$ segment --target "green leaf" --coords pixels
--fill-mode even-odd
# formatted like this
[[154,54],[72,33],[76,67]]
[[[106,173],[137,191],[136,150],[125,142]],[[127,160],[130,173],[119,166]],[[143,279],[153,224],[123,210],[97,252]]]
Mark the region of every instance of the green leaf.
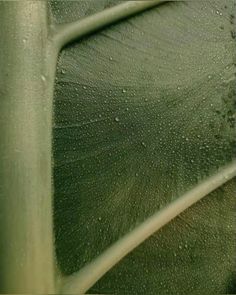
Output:
[[[231,161],[235,152],[235,43],[234,22],[235,0],[222,1],[192,1],[167,3],[121,22],[66,48],[61,54],[58,67],[55,99],[54,152],[55,216],[56,248],[59,265],[63,274],[67,275],[77,271],[142,221],[216,171],[220,167]],[[181,294],[206,292],[213,293],[236,293],[234,280],[235,258],[235,212],[235,182],[231,181],[182,214],[130,254],[108,273],[91,289],[89,293],[130,294]],[[57,22],[68,22],[68,15],[73,11],[72,18],[81,17],[109,5],[109,1],[67,2],[57,1],[52,4]]]

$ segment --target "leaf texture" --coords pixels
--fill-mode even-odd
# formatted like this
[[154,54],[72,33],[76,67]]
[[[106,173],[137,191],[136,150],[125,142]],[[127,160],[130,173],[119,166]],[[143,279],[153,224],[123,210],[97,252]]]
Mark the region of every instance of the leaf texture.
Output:
[[[99,255],[102,251],[152,214],[216,171],[221,166],[231,161],[235,152],[235,40],[234,21],[235,1],[199,1],[173,2],[165,4],[112,26],[67,47],[61,54],[58,65],[54,109],[54,151],[55,217],[56,248],[60,269],[66,275],[71,274]],[[225,293],[234,293],[235,243],[235,184],[233,180],[208,196],[149,239],[123,260],[91,289],[89,293],[118,294],[178,294],[206,292]],[[67,22],[69,12],[73,10],[74,16],[83,17],[88,6],[93,12],[111,4],[107,1],[87,1],[65,2],[59,1],[53,4],[55,16],[59,22]]]

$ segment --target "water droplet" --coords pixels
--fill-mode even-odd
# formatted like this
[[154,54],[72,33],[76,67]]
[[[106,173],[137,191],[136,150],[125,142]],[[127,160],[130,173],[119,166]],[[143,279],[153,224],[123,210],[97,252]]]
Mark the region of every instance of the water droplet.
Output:
[[65,68],[64,70],[63,68],[61,71],[61,74],[65,74],[66,72]]
[[46,80],[46,79],[44,75],[41,75],[41,79],[44,83]]
[[22,41],[24,42],[22,43],[27,43],[25,42],[27,41],[25,37]]
[[122,89],[122,92],[125,93],[128,91],[126,89]]
[[85,86],[83,86],[83,89],[87,89],[87,87]]
[[208,75],[208,79],[211,79],[212,76],[210,75]]
[[142,144],[142,146],[146,147],[146,146],[145,142],[140,143]]
[[112,61],[113,59],[113,57],[109,57],[109,60]]
[[116,116],[114,120],[117,122],[119,122],[121,120],[117,117]]
[[98,220],[101,221],[103,219],[100,217],[98,217]]

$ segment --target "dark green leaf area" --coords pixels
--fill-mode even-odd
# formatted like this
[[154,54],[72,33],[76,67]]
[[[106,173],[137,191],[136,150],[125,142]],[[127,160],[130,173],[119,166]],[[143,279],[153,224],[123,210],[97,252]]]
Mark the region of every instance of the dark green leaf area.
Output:
[[[179,1],[166,4],[124,21],[65,49],[59,59],[54,107],[55,112],[54,141],[55,224],[57,258],[63,274],[71,274],[93,259],[114,242],[160,208],[166,205],[224,165],[233,159],[235,151],[235,40],[230,33],[233,29],[232,16],[235,10],[235,1]],[[183,294],[204,291],[220,293],[231,292],[235,258],[233,254],[234,194],[235,183],[231,182],[211,195],[178,218],[138,248],[109,273],[92,289],[91,293],[134,294]]]

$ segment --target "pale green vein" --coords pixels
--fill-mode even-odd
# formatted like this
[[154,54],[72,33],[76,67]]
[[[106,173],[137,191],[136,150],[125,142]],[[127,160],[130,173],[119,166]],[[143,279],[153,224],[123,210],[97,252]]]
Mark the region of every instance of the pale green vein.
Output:
[[91,16],[85,18],[71,23],[60,25],[54,28],[53,39],[56,43],[60,50],[66,44],[82,37],[106,26],[128,17],[136,14],[145,10],[153,7],[164,2],[169,2],[165,0],[153,0],[151,1],[147,0],[145,1],[126,1],[126,2],[104,10]]

